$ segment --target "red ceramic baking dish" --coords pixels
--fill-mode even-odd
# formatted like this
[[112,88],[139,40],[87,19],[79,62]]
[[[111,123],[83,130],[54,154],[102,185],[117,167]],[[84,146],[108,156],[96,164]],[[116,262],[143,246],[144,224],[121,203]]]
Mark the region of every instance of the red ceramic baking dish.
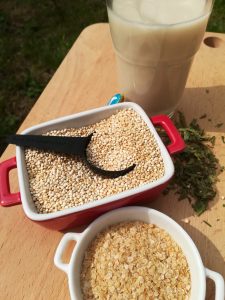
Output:
[[[114,114],[119,110],[124,109],[132,108],[140,115],[147,125],[149,129],[154,136],[160,150],[164,164],[165,170],[164,176],[157,180],[120,193],[119,193],[97,200],[75,207],[68,208],[60,211],[49,213],[38,213],[35,206],[30,193],[28,174],[26,169],[24,148],[16,146],[16,155],[17,156],[5,161],[0,164],[0,202],[2,206],[9,206],[17,204],[22,204],[25,213],[28,218],[41,225],[56,230],[64,230],[76,226],[87,224],[100,215],[110,210],[124,206],[151,200],[157,197],[161,191],[165,188],[174,173],[174,165],[170,156],[183,150],[185,145],[178,131],[170,119],[166,116],[162,115],[149,118],[141,107],[135,103],[124,102],[124,103],[107,106],[60,118],[26,129],[22,134],[42,134],[52,130],[58,130],[66,128],[77,128],[93,124]],[[17,167],[19,186],[20,192],[12,194],[10,191],[9,178],[9,171]],[[154,126],[159,126],[164,129],[171,141],[169,145],[165,147]]]

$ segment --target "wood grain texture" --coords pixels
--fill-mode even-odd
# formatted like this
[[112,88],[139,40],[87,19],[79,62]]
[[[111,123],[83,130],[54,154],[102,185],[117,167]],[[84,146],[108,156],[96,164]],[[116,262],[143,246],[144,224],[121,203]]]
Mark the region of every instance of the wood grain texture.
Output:
[[[110,36],[108,24],[97,24],[86,28],[81,34],[75,43],[23,123],[19,131],[36,124],[61,116],[104,105],[109,98],[118,91],[115,61]],[[0,276],[0,298],[5,300],[18,299],[34,300],[41,299],[69,299],[69,294],[66,275],[55,267],[53,263],[54,252],[62,236],[61,232],[53,232],[35,224],[26,218],[21,205],[12,207],[0,208],[0,263],[1,267]],[[179,107],[185,114],[189,120],[200,117],[203,113],[207,113],[207,118],[199,121],[208,132],[217,136],[215,152],[220,161],[221,165],[225,165],[225,146],[222,142],[221,135],[225,135],[225,125],[217,129],[214,124],[225,122],[225,34],[206,33],[206,36],[215,36],[221,39],[220,47],[216,48],[211,48],[202,43],[200,50],[195,58],[184,95]],[[217,185],[218,193],[214,201],[210,203],[210,209],[200,217],[196,217],[187,201],[178,202],[176,195],[161,196],[153,202],[145,204],[169,215],[185,228],[196,244],[200,252],[205,266],[219,272],[225,277],[225,206],[221,196],[225,194],[225,172],[220,175],[220,181]],[[14,146],[9,146],[1,157],[1,161],[16,155]],[[208,282],[207,299],[214,299],[214,290],[212,282]],[[11,179],[13,191],[18,189],[16,172],[12,173]],[[213,227],[206,226],[203,220],[208,221]],[[186,217],[190,220],[189,224],[183,223]],[[209,118],[213,120],[209,123]]]

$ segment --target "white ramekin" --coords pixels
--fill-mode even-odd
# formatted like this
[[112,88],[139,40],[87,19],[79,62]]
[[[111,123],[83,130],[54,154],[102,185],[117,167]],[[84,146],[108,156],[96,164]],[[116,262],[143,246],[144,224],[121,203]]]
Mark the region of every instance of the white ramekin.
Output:
[[[137,220],[152,223],[166,230],[182,249],[186,257],[190,269],[191,277],[191,291],[190,300],[204,300],[206,292],[206,277],[211,278],[215,283],[215,300],[224,300],[224,279],[219,273],[212,271],[204,267],[199,253],[194,243],[190,237],[182,227],[172,219],[166,215],[158,211],[149,208],[134,206],[114,210],[103,215],[90,224],[83,233],[69,233],[65,234],[59,244],[54,257],[54,262],[57,267],[67,273],[69,284],[70,295],[72,300],[81,300],[82,298],[80,286],[80,270],[85,251],[90,243],[97,234],[108,226],[116,223],[131,220]],[[72,253],[70,261],[68,264],[62,263],[62,255],[69,241],[76,240],[76,244]]]

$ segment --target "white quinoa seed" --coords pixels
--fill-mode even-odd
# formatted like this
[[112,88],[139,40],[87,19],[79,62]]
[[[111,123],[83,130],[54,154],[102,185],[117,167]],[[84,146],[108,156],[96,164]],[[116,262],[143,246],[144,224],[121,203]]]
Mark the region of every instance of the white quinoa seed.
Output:
[[143,222],[136,221],[132,222],[124,222],[109,227],[97,235],[90,244],[85,253],[81,268],[81,272],[80,279],[82,295],[84,300],[92,300],[97,299],[101,300],[110,299],[122,300],[139,299],[147,299],[170,300],[174,299],[185,300],[189,299],[191,286],[190,271],[185,257],[181,249],[166,231],[152,224],[148,224]]
[[156,141],[153,135],[144,121],[132,108],[119,111],[110,117],[92,125],[80,128],[72,128],[50,131],[45,135],[64,136],[85,136],[94,133],[91,141],[87,149],[88,159],[101,168],[108,170],[121,170],[136,163],[136,166],[134,170],[124,176],[114,179],[104,178],[92,172],[80,158],[73,156],[63,155],[50,152],[29,149],[25,150],[25,160],[29,178],[30,192],[36,206],[38,213],[49,213],[80,205],[131,189],[156,180],[162,177],[165,171],[162,157]]

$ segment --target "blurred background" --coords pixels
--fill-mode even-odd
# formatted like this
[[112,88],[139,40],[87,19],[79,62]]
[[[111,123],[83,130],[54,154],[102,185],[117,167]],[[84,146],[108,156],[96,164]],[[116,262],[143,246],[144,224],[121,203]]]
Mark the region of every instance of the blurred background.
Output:
[[[39,1],[33,0],[0,0],[0,155],[6,147],[2,137],[16,131],[43,90],[68,51],[83,28],[94,23],[107,22],[107,16],[105,0],[43,0]],[[214,9],[208,25],[207,31],[218,32],[225,32],[225,0],[215,0]]]

